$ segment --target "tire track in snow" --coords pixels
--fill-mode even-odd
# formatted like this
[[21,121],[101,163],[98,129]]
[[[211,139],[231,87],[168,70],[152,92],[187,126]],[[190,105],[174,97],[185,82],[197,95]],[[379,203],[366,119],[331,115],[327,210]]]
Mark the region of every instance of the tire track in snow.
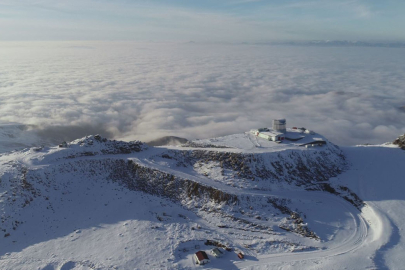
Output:
[[350,238],[340,244],[340,245],[322,250],[306,251],[298,253],[269,254],[260,256],[257,257],[258,261],[256,262],[248,261],[236,262],[235,264],[238,268],[242,269],[248,267],[252,267],[262,265],[270,265],[290,262],[289,263],[301,261],[311,261],[316,260],[321,258],[325,258],[337,256],[353,252],[363,246],[368,236],[368,229],[367,224],[365,220],[360,213],[353,214],[353,212],[359,211],[347,203],[348,204],[344,206],[349,210],[352,217],[355,225],[355,228]]

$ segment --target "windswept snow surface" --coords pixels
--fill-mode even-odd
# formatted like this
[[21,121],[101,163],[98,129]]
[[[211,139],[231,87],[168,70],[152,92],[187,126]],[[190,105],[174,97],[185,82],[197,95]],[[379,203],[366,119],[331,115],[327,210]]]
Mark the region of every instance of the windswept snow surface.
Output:
[[[134,141],[128,149],[120,142],[98,140],[91,137],[74,141],[65,148],[28,149],[0,155],[0,206],[4,236],[0,242],[0,269],[9,269],[190,269],[401,269],[405,262],[403,256],[405,249],[403,234],[405,215],[404,175],[405,151],[389,146],[350,147],[342,148],[351,166],[347,171],[328,181],[332,184],[348,186],[367,203],[360,211],[341,197],[320,191],[308,191],[300,187],[286,184],[283,189],[266,190],[249,186],[244,187],[228,185],[219,178],[219,174],[209,161],[200,169],[208,173],[204,176],[194,167],[176,164],[170,156],[162,158],[169,151],[192,151],[201,148],[183,147],[148,147]],[[238,206],[186,198],[179,202],[134,190],[130,190],[115,181],[108,166],[123,160],[125,164],[131,162],[137,165],[202,184],[241,198]],[[306,149],[295,142],[278,144],[259,139],[247,133],[208,140],[199,144],[228,146],[233,148],[208,148],[207,151],[223,151],[245,153],[276,153],[286,151],[305,151],[316,156],[320,150],[328,151],[336,146],[330,145]],[[280,229],[280,224],[291,225],[287,215],[266,202],[277,199],[302,216],[306,226],[318,236],[319,240]],[[203,243],[209,239],[217,241],[245,254],[245,260],[238,259],[234,251],[225,253],[223,258],[214,258],[209,252],[212,247]],[[192,255],[199,250],[206,250],[212,262],[204,266],[196,266]],[[318,139],[325,140],[321,135],[309,135],[308,140]],[[126,153],[116,153],[113,149],[125,149]],[[36,195],[31,198],[27,192],[34,190]]]
[[[400,149],[395,146],[385,145],[379,146],[357,147],[345,147],[344,151],[352,163],[351,169],[332,181],[338,181],[346,185],[358,194],[368,205],[364,212],[365,217],[369,220],[371,228],[376,228],[372,239],[376,243],[377,249],[370,255],[377,269],[404,269],[405,261],[404,257],[405,251],[405,169],[405,151]],[[369,245],[364,247],[370,249]]]

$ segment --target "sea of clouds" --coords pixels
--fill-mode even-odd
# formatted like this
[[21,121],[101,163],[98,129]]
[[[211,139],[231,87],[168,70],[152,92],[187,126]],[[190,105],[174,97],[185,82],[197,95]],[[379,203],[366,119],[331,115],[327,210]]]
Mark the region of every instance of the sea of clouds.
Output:
[[115,139],[147,141],[168,135],[192,138],[205,138],[246,131],[252,128],[270,126],[272,118],[286,118],[288,126],[306,127],[322,134],[337,144],[346,145],[392,141],[405,132],[405,48],[317,47],[246,45],[222,45],[187,43],[81,42],[0,42],[0,122],[11,122],[29,125],[39,136],[62,140],[69,140],[96,133]]

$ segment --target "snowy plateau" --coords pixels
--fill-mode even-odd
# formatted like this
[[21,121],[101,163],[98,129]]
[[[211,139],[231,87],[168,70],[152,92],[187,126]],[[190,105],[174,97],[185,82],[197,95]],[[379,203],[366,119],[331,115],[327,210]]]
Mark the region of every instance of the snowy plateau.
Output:
[[[0,200],[1,212],[0,269],[42,269],[46,270],[91,269],[367,269],[404,269],[405,255],[405,179],[404,175],[405,153],[397,144],[367,145],[348,147],[338,147],[319,134],[307,134],[300,139],[278,143],[259,138],[249,132],[216,138],[192,141],[176,146],[150,146],[139,141],[128,142],[108,140],[98,135],[87,136],[60,146],[48,147],[32,147],[10,151],[19,141],[12,136],[3,136],[0,158]],[[199,250],[207,252],[210,262],[197,266],[194,255]],[[217,258],[211,252],[217,246],[224,255]],[[312,144],[317,141],[324,141],[322,145]],[[237,253],[241,253],[245,256],[240,260]]]

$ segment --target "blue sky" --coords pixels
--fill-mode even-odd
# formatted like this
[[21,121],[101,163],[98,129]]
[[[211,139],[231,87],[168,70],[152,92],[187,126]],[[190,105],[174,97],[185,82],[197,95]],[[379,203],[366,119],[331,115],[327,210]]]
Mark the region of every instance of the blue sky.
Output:
[[405,24],[405,1],[349,0],[207,0],[192,1],[188,0],[118,0],[114,1],[102,0],[78,0],[62,1],[40,0],[0,0],[0,40],[123,40],[146,41],[187,41],[191,40],[199,42],[251,42],[305,40],[352,40],[375,41],[405,41],[405,32],[402,28]]

